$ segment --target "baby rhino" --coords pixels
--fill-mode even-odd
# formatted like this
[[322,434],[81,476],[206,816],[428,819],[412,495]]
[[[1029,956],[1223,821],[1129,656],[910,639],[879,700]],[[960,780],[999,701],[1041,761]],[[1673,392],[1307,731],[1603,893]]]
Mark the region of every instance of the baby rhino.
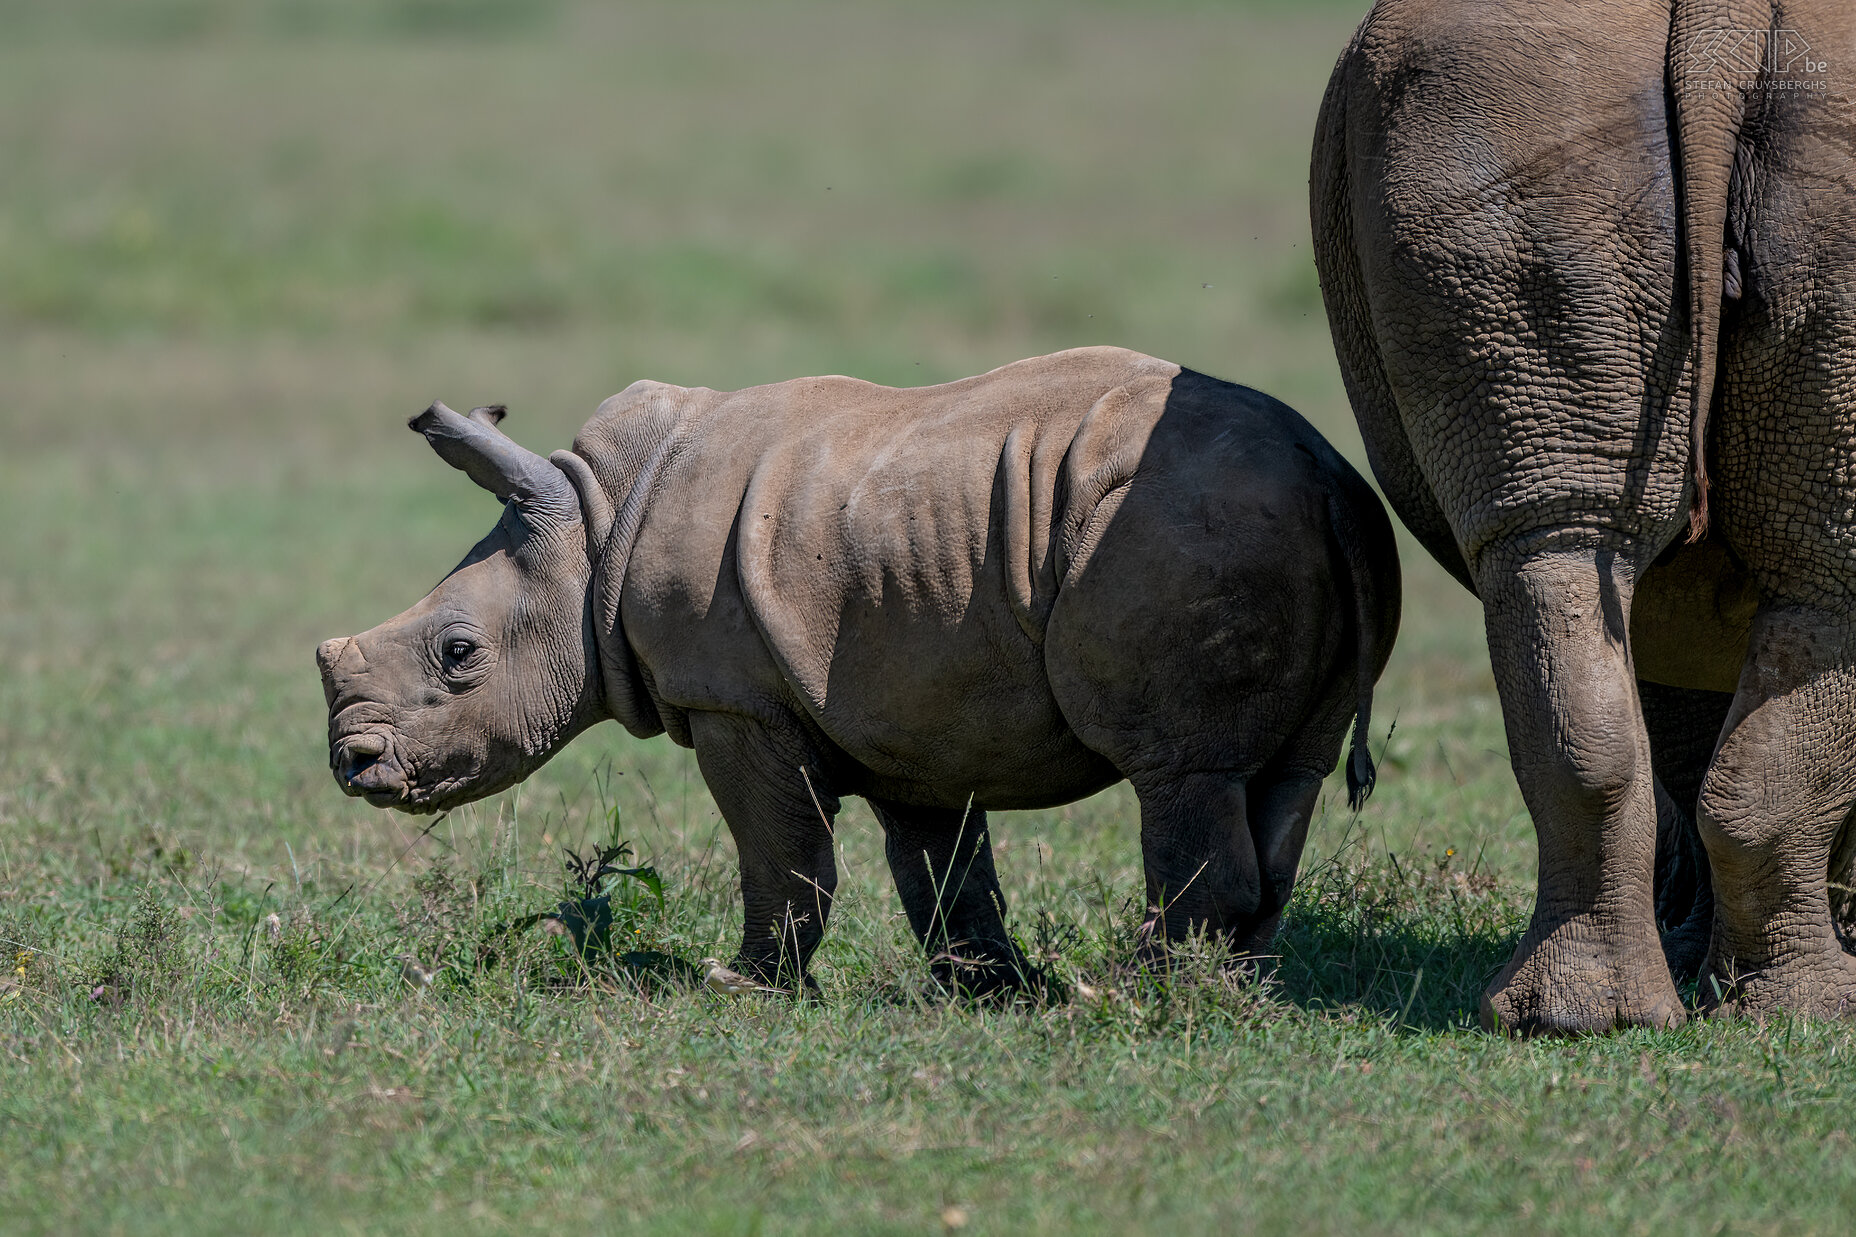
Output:
[[1267,946],[1291,890],[1311,813],[1352,722],[1347,788],[1356,805],[1373,785],[1366,740],[1371,696],[1397,630],[1401,590],[1393,534],[1374,492],[1299,415],[1265,395],[1118,348],[1087,348],[1029,360],[946,385],[899,390],[841,377],[808,378],[729,393],[640,382],[606,401],[567,450],[543,460],[501,434],[499,407],[461,415],[437,403],[410,422],[441,457],[507,502],[498,526],[417,606],[369,631],[320,646],[334,776],[348,794],[415,813],[448,809],[518,783],[582,730],[606,718],[692,748],[738,850],[746,925],[736,968],[770,984],[803,983],[837,886],[831,824],[844,794],[865,796],[886,832],[887,857],[909,921],[945,983],[972,992],[1040,983],[1007,929],[985,813],[1065,804],[1127,778],[1139,797],[1151,955],[1195,928],[1218,932],[1239,955]]

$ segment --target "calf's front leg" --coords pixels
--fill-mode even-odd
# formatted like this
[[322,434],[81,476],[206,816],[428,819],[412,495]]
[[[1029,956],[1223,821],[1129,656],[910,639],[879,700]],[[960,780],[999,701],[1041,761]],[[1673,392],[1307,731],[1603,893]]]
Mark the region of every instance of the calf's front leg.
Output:
[[797,722],[764,722],[733,714],[700,713],[690,716],[691,735],[703,777],[730,830],[738,851],[744,911],[744,931],[735,969],[774,986],[812,985],[806,969],[822,938],[836,886],[832,825],[840,803],[822,775],[822,761]]

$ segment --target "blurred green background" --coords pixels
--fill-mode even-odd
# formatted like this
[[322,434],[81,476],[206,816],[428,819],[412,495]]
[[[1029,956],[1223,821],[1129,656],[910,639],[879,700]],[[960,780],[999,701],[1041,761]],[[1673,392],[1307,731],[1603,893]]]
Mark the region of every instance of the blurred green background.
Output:
[[[641,377],[723,388],[831,371],[904,386],[941,381],[1065,346],[1119,343],[1263,389],[1295,405],[1365,470],[1334,363],[1308,247],[1307,145],[1324,80],[1360,4],[517,3],[512,0],[112,0],[78,5],[0,0],[0,419],[0,848],[103,847],[150,832],[259,872],[341,853],[353,862],[394,848],[405,822],[342,798],[327,776],[313,645],[396,614],[439,578],[494,518],[494,503],[433,458],[402,421],[430,400],[511,405],[510,432],[541,452],[565,444],[602,397]],[[1407,542],[1406,626],[1376,709],[1375,751],[1398,719],[1368,823],[1395,848],[1456,846],[1519,880],[1531,874],[1531,833],[1512,786],[1474,603]],[[706,843],[716,820],[685,752],[603,726],[529,783],[472,815],[571,799],[600,761],[642,770],[676,804],[649,804],[640,778],[620,785],[628,809],[658,812],[640,840],[661,855]],[[1128,876],[1138,869],[1130,798],[1117,791],[1026,827],[1054,833],[1058,853]]]

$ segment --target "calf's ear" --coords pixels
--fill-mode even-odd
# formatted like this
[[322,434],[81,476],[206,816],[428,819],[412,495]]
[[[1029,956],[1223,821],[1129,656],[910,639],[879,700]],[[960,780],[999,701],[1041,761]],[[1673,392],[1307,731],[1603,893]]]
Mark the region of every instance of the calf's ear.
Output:
[[600,484],[586,460],[571,450],[557,450],[547,458],[565,474],[578,494],[582,518],[586,525],[589,556],[597,561],[603,551],[615,517],[614,505]]
[[408,422],[409,428],[421,434],[440,457],[501,499],[514,502],[523,520],[539,530],[559,530],[581,520],[581,500],[560,467],[513,442],[496,427],[506,411],[500,404],[479,408],[464,416],[437,401]]

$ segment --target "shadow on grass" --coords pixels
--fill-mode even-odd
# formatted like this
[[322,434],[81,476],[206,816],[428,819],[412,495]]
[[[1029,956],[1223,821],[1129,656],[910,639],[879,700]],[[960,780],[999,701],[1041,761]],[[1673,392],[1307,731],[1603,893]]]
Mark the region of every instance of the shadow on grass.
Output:
[[1361,844],[1348,846],[1305,876],[1297,889],[1274,948],[1281,959],[1275,977],[1278,992],[1288,1000],[1308,1008],[1362,1010],[1393,1019],[1397,1025],[1430,1031],[1477,1024],[1480,997],[1492,976],[1509,957],[1527,921],[1527,890],[1511,887],[1484,873],[1456,869],[1454,851],[1411,869],[1392,854],[1370,858]]

